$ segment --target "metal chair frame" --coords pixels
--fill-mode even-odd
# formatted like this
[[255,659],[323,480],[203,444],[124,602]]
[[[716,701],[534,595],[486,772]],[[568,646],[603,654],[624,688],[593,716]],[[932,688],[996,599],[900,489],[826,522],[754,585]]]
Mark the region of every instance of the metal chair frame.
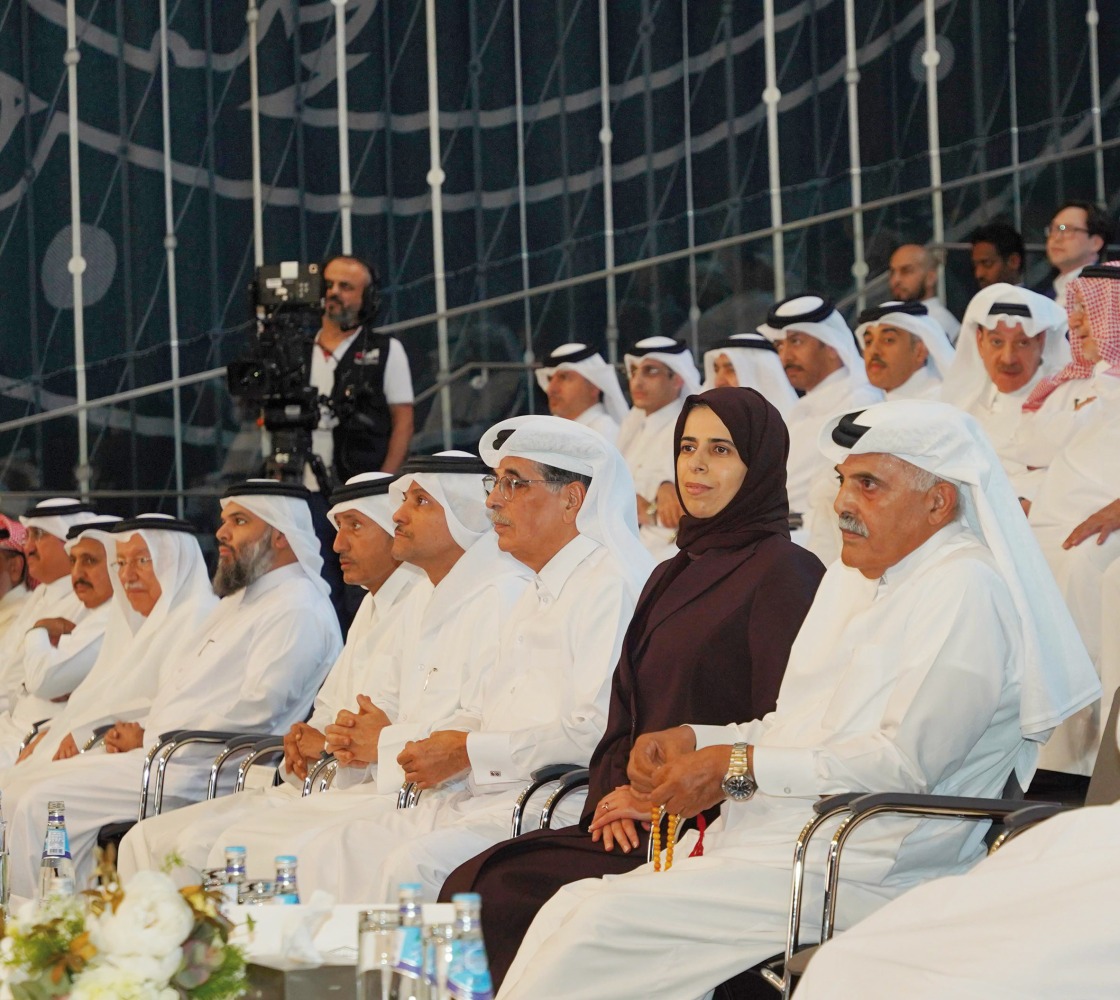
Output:
[[318,785],[317,791],[321,793],[330,788],[337,773],[339,763],[333,754],[324,754],[309,770],[307,777],[304,782],[301,795],[305,797],[311,795]]

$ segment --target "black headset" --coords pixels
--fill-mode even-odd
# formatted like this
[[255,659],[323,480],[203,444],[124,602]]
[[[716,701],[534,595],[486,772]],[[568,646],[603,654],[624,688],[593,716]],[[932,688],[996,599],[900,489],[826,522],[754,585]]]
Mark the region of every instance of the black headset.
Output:
[[376,318],[380,309],[381,301],[381,282],[378,270],[373,264],[362,258],[353,254],[337,254],[327,259],[322,265],[320,272],[325,282],[325,271],[328,265],[336,260],[346,260],[355,261],[366,270],[369,280],[363,291],[362,298],[357,319],[360,326],[372,325]]

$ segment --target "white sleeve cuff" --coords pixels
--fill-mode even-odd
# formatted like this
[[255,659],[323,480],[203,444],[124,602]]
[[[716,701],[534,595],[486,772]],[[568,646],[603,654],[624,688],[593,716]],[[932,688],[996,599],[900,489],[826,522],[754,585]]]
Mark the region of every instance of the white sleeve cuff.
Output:
[[494,733],[471,732],[467,736],[466,747],[473,779],[479,785],[506,783],[516,779],[511,755],[509,734],[500,732]]
[[753,753],[753,766],[754,776],[760,790],[773,796],[805,796],[818,794],[821,782],[816,768],[815,753],[812,749],[793,747],[772,747],[755,745]]

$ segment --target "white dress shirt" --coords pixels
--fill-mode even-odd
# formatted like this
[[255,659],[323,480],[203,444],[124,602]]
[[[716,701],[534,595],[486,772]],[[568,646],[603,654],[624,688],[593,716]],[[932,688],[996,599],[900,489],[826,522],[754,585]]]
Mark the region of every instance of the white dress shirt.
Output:
[[35,622],[47,618],[63,618],[77,625],[88,612],[74,592],[70,575],[66,574],[51,583],[40,583],[23,606],[15,621],[11,625],[6,639],[3,662],[0,666],[0,711],[10,709],[22,692],[25,676],[24,658],[26,647],[26,639]]
[[993,383],[969,408],[968,412],[977,419],[987,434],[1018,496],[1031,499],[1041,483],[1041,471],[1031,468],[1016,456],[1015,443],[1020,424],[1024,417],[1022,407],[1041,377],[1040,371],[1023,387],[1013,392],[1007,393],[1000,392]]

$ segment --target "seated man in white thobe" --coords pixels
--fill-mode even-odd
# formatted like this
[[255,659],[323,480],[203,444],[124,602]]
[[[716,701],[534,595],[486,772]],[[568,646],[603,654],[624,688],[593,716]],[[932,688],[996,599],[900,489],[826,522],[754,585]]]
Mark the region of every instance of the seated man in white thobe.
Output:
[[0,710],[8,710],[20,692],[24,677],[24,657],[26,634],[37,622],[56,618],[75,625],[87,612],[73,590],[70,574],[70,560],[65,548],[66,536],[70,527],[97,519],[91,508],[73,499],[53,498],[41,502],[19,518],[26,531],[25,553],[28,577],[40,581],[8,629],[0,658]]
[[549,411],[554,416],[574,420],[599,432],[612,444],[617,444],[619,427],[629,410],[614,368],[593,348],[581,343],[567,343],[556,348],[545,358],[535,374],[538,385],[548,395]]
[[[34,846],[42,837],[48,801],[60,799],[66,802],[66,820],[78,884],[84,886],[93,870],[93,849],[100,826],[135,816],[145,755],[165,732],[185,728],[257,732],[284,731],[307,713],[328,668],[341,648],[341,635],[321,572],[322,561],[304,488],[263,480],[250,480],[230,488],[222,499],[218,565],[213,584],[221,599],[195,632],[184,636],[160,674],[158,690],[147,714],[138,722],[119,722],[105,735],[105,753],[88,753],[51,764],[48,778],[34,768],[24,775],[17,766],[3,790],[10,834],[23,848],[11,856],[12,892],[21,896],[33,896],[38,886],[38,858]],[[164,804],[172,809],[205,794],[212,752],[173,760],[167,770]]]
[[[156,693],[162,668],[184,637],[194,632],[217,603],[192,523],[154,513],[114,523],[105,544],[115,552],[112,606],[104,640],[94,666],[47,725],[40,730],[18,760],[21,775],[31,767],[39,768],[77,755],[98,728],[120,721],[133,722],[147,714]],[[0,788],[6,787],[8,774],[0,772]]]
[[973,415],[987,433],[1019,497],[1030,500],[1041,481],[1041,472],[1017,456],[1017,436],[1025,404],[1039,382],[1062,369],[1071,358],[1066,336],[1068,325],[1065,311],[1040,294],[1015,286],[997,282],[978,292],[968,304],[953,364],[943,382],[941,399]]
[[[1085,269],[1067,285],[1074,360],[1060,372],[1037,386],[1021,424],[1020,439],[1024,446],[1033,439],[1037,460],[1047,465],[1039,488],[1029,508],[1029,521],[1100,674],[1106,699],[1063,723],[1040,756],[1040,766],[1067,775],[1079,775],[1082,779],[1059,781],[1060,785],[1084,792],[1094,765],[1109,697],[1120,683],[1120,664],[1102,655],[1102,635],[1115,629],[1116,608],[1102,600],[1102,581],[1110,566],[1120,558],[1120,538],[1099,538],[1098,544],[1078,544],[1089,533],[1078,528],[1104,518],[1120,493],[1120,316],[1120,265]],[[1036,420],[1041,422],[1037,433],[1028,433]]]
[[[821,424],[832,416],[883,400],[883,393],[868,382],[865,366],[854,336],[830,301],[812,294],[785,299],[772,306],[760,333],[776,344],[787,377],[793,389],[805,393],[785,416],[790,438],[787,478],[790,512],[801,516],[802,526],[790,534],[793,540],[817,553],[827,565],[840,547],[836,530],[828,510],[834,490],[831,468],[816,447]],[[814,521],[822,522],[814,530]]]
[[[121,844],[121,872],[158,866],[173,849],[193,869],[223,862],[225,845],[237,843],[248,848],[250,875],[269,876],[271,859],[278,853],[301,850],[301,882],[308,884],[311,860],[301,849],[333,810],[351,809],[357,796],[396,795],[404,778],[394,760],[408,740],[422,738],[461,709],[461,696],[468,665],[478,656],[494,656],[503,623],[527,584],[525,567],[498,549],[483,505],[485,464],[463,451],[410,459],[382,496],[383,481],[358,483],[353,490],[337,491],[331,514],[339,528],[335,543],[349,578],[376,580],[389,563],[402,564],[359,611],[359,631],[353,630],[316,703],[316,712],[308,725],[293,726],[286,741],[285,786],[260,794],[229,796],[190,807],[174,816],[148,819],[129,834]],[[323,751],[334,753],[342,764],[329,794],[300,799],[308,758]],[[354,525],[375,530],[367,544],[355,544]],[[390,542],[387,558],[379,534]],[[282,844],[272,843],[281,830]]]
[[848,996],[869,1000],[989,1000],[993,997],[1112,997],[1120,980],[1120,953],[1115,946],[1115,909],[1120,890],[1120,868],[1116,863],[1116,846],[1120,836],[1120,802],[1112,805],[1077,809],[1051,818],[1014,839],[962,877],[942,878],[919,887],[887,905],[847,933],[836,936],[814,956],[795,993],[799,1000],[829,1000]]
[[944,331],[951,344],[956,344],[960,330],[961,324],[936,295],[940,262],[939,256],[933,251],[918,244],[904,244],[893,251],[889,264],[889,285],[891,293],[895,300],[922,304],[926,307],[930,316]]
[[661,335],[640,340],[624,358],[633,406],[619,430],[618,447],[626,462],[636,487],[637,515],[641,540],[656,561],[668,559],[677,552],[674,542],[682,511],[675,489],[675,462],[673,430],[685,397],[700,392],[700,374],[685,343]]
[[8,628],[16,621],[37,582],[28,572],[25,550],[26,530],[19,522],[0,513],[0,651],[9,650]]
[[930,317],[922,303],[885,302],[860,314],[855,332],[857,340],[863,342],[864,360],[869,383],[884,391],[887,400],[906,399],[939,399],[942,381],[952,363],[954,350],[943,330]]
[[703,358],[704,380],[702,390],[721,387],[746,387],[755,389],[774,405],[785,420],[799,398],[786,377],[776,346],[759,333],[733,334],[706,351]]
[[86,611],[77,624],[60,618],[39,620],[24,638],[24,677],[9,711],[0,715],[0,769],[11,766],[16,760],[21,742],[38,723],[46,722],[63,709],[66,700],[88,675],[101,650],[110,618],[113,589],[107,554],[108,529],[120,518],[104,519],[71,527],[65,546],[71,562],[71,585]]
[[[433,901],[450,870],[508,835],[511,806],[533,770],[550,762],[587,762],[605,724],[610,677],[632,610],[652,563],[640,544],[629,499],[634,487],[621,456],[598,435],[559,418],[536,416],[505,420],[485,433],[479,450],[494,469],[488,503],[499,546],[533,572],[532,580],[504,624],[495,650],[478,650],[463,681],[462,708],[425,737],[409,740],[394,758],[378,753],[378,785],[393,777],[381,795],[352,796],[348,809],[324,815],[314,837],[299,845],[301,887],[327,890],[344,902],[395,900],[400,881],[419,882]],[[395,790],[400,779],[415,783],[424,792],[414,809],[397,810]],[[267,856],[287,847],[290,830],[271,831]]]
[[[829,568],[791,651],[775,710],[763,719],[725,727],[684,726],[639,738],[630,757],[629,776],[671,815],[691,816],[725,799],[719,819],[706,830],[701,856],[688,856],[697,845],[692,832],[677,846],[671,871],[655,872],[651,864],[613,879],[580,881],[563,889],[541,910],[502,986],[500,998],[695,997],[780,950],[785,941],[793,844],[820,795],[846,791],[897,791],[996,797],[1012,775],[1029,782],[1040,741],[1064,717],[1100,695],[1095,675],[994,453],[973,419],[939,402],[903,401],[882,404],[825,425],[821,450],[836,462],[841,485],[834,505],[844,534],[843,560]],[[970,823],[906,818],[878,820],[874,833],[852,839],[847,848],[838,898],[840,927],[852,923],[912,886],[937,874],[963,871],[983,854],[982,829]],[[804,914],[810,926],[819,914],[823,848],[809,856]],[[592,829],[621,818],[609,802]]]

